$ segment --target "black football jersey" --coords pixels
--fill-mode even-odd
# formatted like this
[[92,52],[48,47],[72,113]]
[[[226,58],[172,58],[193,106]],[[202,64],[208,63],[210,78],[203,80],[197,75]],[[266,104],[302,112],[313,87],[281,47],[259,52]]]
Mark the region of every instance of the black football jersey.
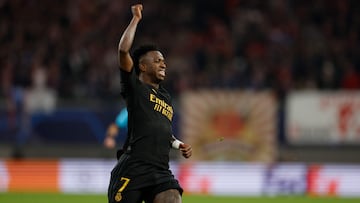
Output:
[[171,98],[168,92],[161,86],[157,89],[150,85],[141,82],[133,69],[131,72],[121,71],[122,95],[126,101],[128,112],[128,128],[129,144],[131,160],[155,166],[162,169],[169,169],[169,152],[171,147],[172,129],[173,108],[171,102]]

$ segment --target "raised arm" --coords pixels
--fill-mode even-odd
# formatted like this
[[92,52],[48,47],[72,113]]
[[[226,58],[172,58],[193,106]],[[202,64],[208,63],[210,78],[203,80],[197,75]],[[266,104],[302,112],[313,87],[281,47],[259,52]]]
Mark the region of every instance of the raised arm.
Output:
[[133,61],[130,55],[129,51],[133,43],[134,38],[137,26],[142,17],[142,13],[143,6],[140,4],[136,4],[131,7],[132,12],[133,16],[128,26],[122,35],[118,46],[118,56],[119,64],[120,68],[128,72],[132,71],[133,65]]

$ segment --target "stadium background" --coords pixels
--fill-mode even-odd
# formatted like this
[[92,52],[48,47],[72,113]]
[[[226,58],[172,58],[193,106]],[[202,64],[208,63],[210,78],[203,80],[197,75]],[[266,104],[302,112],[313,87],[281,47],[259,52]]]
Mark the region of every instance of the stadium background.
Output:
[[[165,85],[173,95],[175,108],[174,132],[180,138],[194,145],[194,157],[190,160],[183,160],[173,150],[171,166],[188,194],[206,195],[271,197],[276,196],[325,196],[346,198],[360,196],[360,94],[360,55],[359,32],[360,27],[359,0],[326,0],[307,1],[285,0],[264,1],[258,0],[186,1],[145,0],[144,17],[139,26],[134,46],[146,42],[155,42],[163,49],[169,68]],[[0,64],[1,68],[0,121],[0,192],[4,195],[10,192],[40,192],[105,194],[109,173],[114,163],[114,150],[105,149],[102,145],[106,128],[124,105],[119,93],[119,77],[116,58],[117,43],[121,34],[131,17],[130,6],[132,1],[108,1],[102,0],[80,1],[2,0],[0,4]],[[123,129],[118,139],[120,146],[124,137]]]

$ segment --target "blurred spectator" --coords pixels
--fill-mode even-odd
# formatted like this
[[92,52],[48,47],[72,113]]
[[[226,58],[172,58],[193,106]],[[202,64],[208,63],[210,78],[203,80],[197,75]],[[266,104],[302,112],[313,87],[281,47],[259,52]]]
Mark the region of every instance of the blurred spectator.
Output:
[[[125,106],[118,114],[116,117],[115,121],[110,123],[107,128],[105,135],[104,143],[103,143],[106,148],[112,149],[116,147],[116,138],[120,133],[121,130],[124,130],[122,135],[120,136],[126,137],[127,132],[128,120],[128,112]],[[123,145],[124,143],[125,142],[120,143]],[[123,141],[126,139],[122,139]]]
[[[271,89],[281,96],[294,89],[310,88],[315,89],[359,89],[360,53],[359,43],[360,13],[356,11],[360,6],[360,2],[355,0],[330,0],[305,1],[285,0],[267,1],[231,0],[221,1],[209,0],[183,1],[177,2],[161,0],[143,2],[148,9],[144,13],[147,22],[139,25],[142,32],[138,33],[136,45],[148,40],[157,43],[165,50],[168,60],[170,75],[165,84],[175,91],[175,97],[188,89],[205,88],[232,88],[258,90]],[[132,1],[108,1],[96,0],[86,1],[78,0],[50,1],[34,0],[30,1],[22,0],[13,1],[3,0],[0,4],[0,56],[2,63],[2,97],[8,97],[10,89],[16,89],[17,99],[19,100],[25,87],[29,86],[30,64],[38,57],[47,75],[47,85],[55,90],[61,99],[89,98],[102,100],[107,99],[115,99],[119,97],[119,78],[116,61],[116,49],[113,45],[117,43],[119,31],[125,24],[130,16],[128,9]],[[169,18],[167,13],[172,13],[173,17]]]
[[[272,90],[279,99],[279,120],[283,121],[283,100],[290,91],[308,89],[317,90],[360,90],[360,1],[356,0],[273,0],[269,1],[257,0],[185,0],[179,1],[157,0],[142,0],[146,8],[143,13],[145,22],[140,23],[134,46],[148,42],[157,43],[164,51],[168,66],[168,75],[164,85],[172,92],[175,105],[179,95],[186,91],[207,88],[235,89],[257,91]],[[117,48],[113,45],[118,43],[120,33],[125,27],[131,15],[128,8],[134,3],[129,0],[55,0],[51,1],[37,0],[0,0],[0,72],[1,76],[0,99],[5,101],[8,127],[10,136],[16,135],[14,156],[21,155],[21,148],[28,140],[28,136],[31,131],[30,116],[35,113],[50,113],[56,106],[58,100],[74,100],[117,103],[120,96],[120,77],[117,65]],[[280,139],[284,140],[283,123],[279,123]]]

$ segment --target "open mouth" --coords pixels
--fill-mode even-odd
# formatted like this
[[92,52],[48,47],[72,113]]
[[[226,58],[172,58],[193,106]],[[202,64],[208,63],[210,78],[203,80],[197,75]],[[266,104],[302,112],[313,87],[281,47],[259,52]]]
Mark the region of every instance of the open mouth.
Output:
[[165,74],[165,70],[160,70],[159,73],[160,76],[165,77],[166,73]]

